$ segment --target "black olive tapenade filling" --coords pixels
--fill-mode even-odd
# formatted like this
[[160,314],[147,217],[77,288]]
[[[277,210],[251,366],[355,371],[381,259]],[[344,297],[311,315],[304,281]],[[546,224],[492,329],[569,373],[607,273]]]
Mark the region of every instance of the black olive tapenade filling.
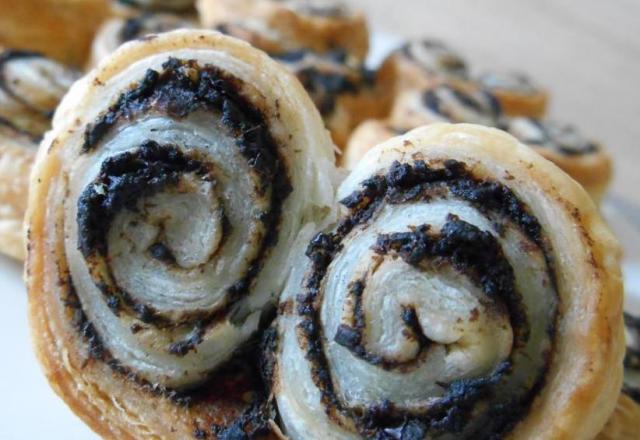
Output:
[[[311,367],[312,379],[321,394],[321,400],[329,417],[342,426],[344,418],[352,421],[359,434],[366,438],[400,438],[421,439],[453,434],[469,438],[498,438],[509,432],[526,413],[533,399],[544,384],[546,375],[552,361],[558,315],[556,279],[549,244],[538,221],[512,191],[497,181],[478,179],[460,162],[449,160],[436,167],[417,159],[412,165],[395,162],[385,175],[377,175],[361,183],[362,188],[340,202],[350,210],[332,232],[319,233],[309,244],[306,254],[312,263],[305,279],[302,292],[296,298],[296,313],[301,319],[297,329],[298,340]],[[365,280],[357,280],[349,285],[353,308],[353,325],[341,326],[336,335],[323,336],[319,310],[324,278],[333,259],[342,249],[342,242],[356,227],[366,225],[385,204],[400,204],[412,201],[427,201],[442,197],[453,197],[466,202],[499,223],[502,216],[533,243],[543,256],[556,298],[548,300],[553,312],[545,332],[549,348],[544,350],[540,368],[517,395],[492,402],[495,390],[507,386],[514,367],[513,358],[531,335],[525,307],[515,285],[513,270],[493,236],[451,215],[439,232],[427,226],[416,227],[410,232],[380,235],[372,250],[379,255],[394,254],[410,264],[420,266],[430,259],[438,258],[464,274],[480,287],[486,296],[497,300],[506,306],[514,333],[514,341],[511,355],[486,377],[458,380],[444,386],[446,395],[422,411],[405,411],[387,400],[364,408],[351,407],[338,397],[326,355],[324,338],[332,338],[360,358],[383,368],[398,368],[397,364],[368,353],[362,342],[363,311],[357,300],[365,287]],[[408,307],[403,310],[402,318],[408,330],[417,336],[423,351],[429,349],[430,344],[416,323],[415,311]],[[478,407],[482,418],[481,423],[473,419]]]

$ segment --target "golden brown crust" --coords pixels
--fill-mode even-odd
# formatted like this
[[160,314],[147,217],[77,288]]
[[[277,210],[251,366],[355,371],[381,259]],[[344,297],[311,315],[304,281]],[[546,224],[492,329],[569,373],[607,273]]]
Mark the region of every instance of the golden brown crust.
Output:
[[[109,357],[108,333],[97,333],[97,320],[92,321],[83,301],[88,301],[75,274],[70,255],[76,246],[67,247],[64,228],[73,228],[65,210],[75,203],[59,203],[79,188],[69,186],[67,178],[76,169],[72,157],[86,161],[88,156],[81,153],[86,126],[125,91],[143,77],[147,68],[159,68],[174,54],[208,63],[242,78],[247,87],[256,87],[261,93],[252,92],[251,97],[269,117],[279,138],[306,147],[287,158],[291,165],[287,171],[299,181],[306,180],[296,191],[305,193],[304,202],[323,208],[330,196],[318,192],[315,187],[324,187],[321,166],[331,167],[332,151],[329,139],[308,98],[298,83],[284,70],[262,53],[241,42],[213,32],[177,31],[122,47],[72,89],[55,116],[53,129],[43,141],[31,182],[28,222],[29,251],[26,275],[30,294],[29,315],[36,353],[53,388],[79,417],[104,438],[123,439],[184,439],[198,437],[215,438],[216,426],[226,427],[254,408],[252,404],[264,398],[256,363],[237,361],[232,368],[219,370],[204,383],[196,382],[176,391],[156,382],[142,379],[135,367]],[[290,209],[303,209],[297,200],[286,199]],[[269,412],[260,407],[260,417],[270,418]],[[134,76],[122,79],[123,70]],[[298,224],[283,218],[283,224]],[[308,155],[314,149],[313,162]]]
[[[296,8],[303,8],[309,6],[303,2],[281,2],[269,0],[200,0],[197,5],[203,25],[211,29],[226,23],[235,23],[242,20],[249,20],[256,28],[260,28],[267,34],[275,35],[274,39],[281,41],[286,50],[308,49],[321,53],[337,50],[342,50],[360,60],[364,60],[368,51],[368,31],[365,17],[362,12],[345,11],[334,14],[315,13]],[[340,4],[339,9],[345,7]]]
[[94,33],[109,12],[106,0],[0,0],[0,45],[18,49],[35,50],[64,63],[79,67],[84,66],[89,55],[91,43]]
[[619,398],[617,405],[614,412],[602,431],[597,435],[596,440],[637,440],[640,436],[640,406],[628,396],[622,392]]

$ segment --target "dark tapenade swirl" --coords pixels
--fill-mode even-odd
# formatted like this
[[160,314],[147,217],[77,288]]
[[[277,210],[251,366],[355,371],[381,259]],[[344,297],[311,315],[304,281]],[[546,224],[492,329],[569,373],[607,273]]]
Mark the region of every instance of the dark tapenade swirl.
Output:
[[105,22],[98,31],[95,37],[92,45],[91,62],[92,67],[96,66],[101,60],[107,56],[124,43],[150,35],[184,28],[188,29],[197,27],[195,21],[183,16],[165,13],[161,13],[143,12],[127,18],[114,18]]
[[24,259],[24,244],[23,223],[28,191],[29,174],[36,152],[38,144],[45,131],[50,128],[50,120],[54,110],[60,100],[77,76],[76,72],[37,53],[17,50],[1,50],[0,55],[0,252],[20,260]]
[[304,49],[322,53],[341,50],[363,63],[368,51],[368,32],[365,18],[363,12],[352,10],[343,0],[199,0],[197,5],[203,25],[211,28],[231,23],[241,23],[243,27],[251,29],[254,34],[260,34],[273,41],[278,41],[285,50],[290,51]]
[[622,344],[621,291],[617,245],[583,190],[552,165],[503,132],[478,126],[437,124],[390,140],[368,153],[337,191],[344,211],[337,224],[306,241],[306,263],[290,278],[280,306],[278,341],[268,353],[277,360],[274,392],[285,432],[292,439],[317,439],[400,438],[404,439],[593,438],[611,414],[620,389]]
[[610,156],[601,144],[588,139],[573,126],[556,122],[524,117],[515,117],[501,120],[499,125],[522,142],[533,148],[539,153],[556,164],[581,184],[592,196],[596,202],[601,200],[608,186],[612,176],[612,165]]
[[[215,438],[230,430],[250,435],[267,431],[270,414],[264,402],[256,354],[259,333],[272,319],[276,298],[288,273],[289,250],[300,228],[330,211],[333,199],[331,176],[334,161],[331,143],[312,104],[302,87],[283,67],[249,45],[213,32],[175,31],[123,46],[74,87],[60,107],[35,172],[29,226],[29,287],[32,294],[32,319],[38,352],[47,371],[60,371],[49,379],[73,409],[101,434],[116,438]],[[64,391],[75,388],[85,390],[81,394]]]

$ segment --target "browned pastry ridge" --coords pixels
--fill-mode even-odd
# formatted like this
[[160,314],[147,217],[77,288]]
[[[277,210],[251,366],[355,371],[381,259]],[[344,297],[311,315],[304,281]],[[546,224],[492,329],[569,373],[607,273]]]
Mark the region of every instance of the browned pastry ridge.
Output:
[[277,294],[288,275],[290,249],[299,231],[332,209],[334,162],[332,144],[316,109],[301,85],[285,68],[248,44],[212,31],[179,30],[124,44],[70,90],[58,110],[37,158],[29,197],[27,278],[30,323],[37,355],[51,385],[77,415],[101,436],[116,439],[256,438],[273,436],[274,415],[261,374],[269,375],[269,368],[259,363],[262,331],[273,318]]
[[336,223],[304,241],[296,267],[283,293],[272,356],[276,362],[273,388],[284,433],[292,440],[385,438],[438,439],[523,439],[586,440],[595,438],[614,412],[622,384],[623,335],[620,249],[588,194],[556,166],[501,130],[466,124],[434,124],[394,138],[372,149],[337,189],[342,210]]

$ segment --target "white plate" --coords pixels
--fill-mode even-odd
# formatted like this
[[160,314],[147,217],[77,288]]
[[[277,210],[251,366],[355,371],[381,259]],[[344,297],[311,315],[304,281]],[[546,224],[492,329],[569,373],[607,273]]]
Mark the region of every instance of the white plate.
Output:
[[[15,440],[45,438],[52,440],[72,440],[99,439],[65,405],[50,389],[36,361],[31,348],[27,319],[27,298],[22,279],[22,269],[20,265],[0,255],[0,343],[0,413],[2,417],[0,424],[0,440]],[[640,256],[632,253],[640,249],[640,215],[624,202],[613,197],[604,204],[605,215],[632,258],[625,260],[624,266],[627,296],[627,307],[640,313]],[[373,38],[372,64],[381,60],[386,52],[397,43],[397,39],[382,35]]]

